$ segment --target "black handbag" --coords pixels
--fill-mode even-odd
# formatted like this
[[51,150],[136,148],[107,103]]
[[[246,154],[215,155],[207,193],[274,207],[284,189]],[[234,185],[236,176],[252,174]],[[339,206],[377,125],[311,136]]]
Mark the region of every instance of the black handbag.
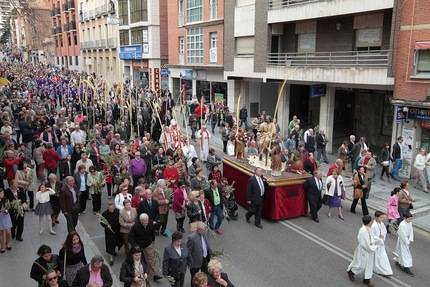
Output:
[[325,194],[322,199],[322,203],[325,205],[328,205],[329,199],[329,195]]
[[412,203],[409,204],[409,209],[413,209],[414,207]]

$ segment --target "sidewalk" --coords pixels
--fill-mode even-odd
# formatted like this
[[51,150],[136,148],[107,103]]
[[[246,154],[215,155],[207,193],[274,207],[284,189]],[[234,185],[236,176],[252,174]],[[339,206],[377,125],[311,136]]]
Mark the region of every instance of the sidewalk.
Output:
[[[371,191],[367,204],[370,209],[386,212],[386,203],[390,196],[391,191],[396,187],[398,187],[400,182],[393,180],[389,182],[385,179],[380,181],[379,176],[382,168],[378,165],[376,172],[377,177],[372,184]],[[414,199],[415,199],[414,208],[411,212],[414,216],[414,226],[429,233],[430,231],[430,194],[427,194],[410,184],[410,191]],[[219,154],[223,154],[222,148],[223,146],[218,126],[215,131],[211,139],[211,145]],[[346,198],[350,201],[352,201],[352,177],[344,176],[346,191]],[[325,179],[328,169],[328,165],[323,163],[319,167],[323,174]],[[332,164],[335,160],[336,156],[331,154],[327,157]],[[358,211],[362,208],[359,206]]]
[[[24,242],[19,242],[12,239],[12,250],[8,251],[0,255],[0,270],[1,286],[14,286],[21,287],[26,286],[30,287],[37,286],[37,282],[30,278],[30,272],[32,264],[37,257],[37,249],[43,244],[50,246],[54,254],[58,254],[61,247],[67,236],[67,230],[64,216],[60,215],[59,219],[60,223],[53,228],[58,233],[55,236],[46,231],[40,236],[39,232],[38,217],[31,212],[25,213],[25,224],[23,236]],[[85,245],[85,252],[88,263],[93,256],[102,254],[81,224],[79,223],[76,231],[80,234],[81,238]],[[114,272],[111,272],[113,280],[113,286],[122,286]]]

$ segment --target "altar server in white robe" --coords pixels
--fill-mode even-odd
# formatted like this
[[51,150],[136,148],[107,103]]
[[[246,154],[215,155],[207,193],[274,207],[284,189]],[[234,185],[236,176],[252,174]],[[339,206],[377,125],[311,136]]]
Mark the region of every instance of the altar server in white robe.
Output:
[[385,214],[379,211],[376,211],[374,220],[371,227],[372,236],[376,239],[374,240],[381,239],[376,242],[380,243],[377,248],[375,252],[374,269],[373,269],[375,273],[385,276],[389,276],[393,275],[392,269],[386,251],[385,246],[385,242],[387,231],[384,222],[385,218]]
[[354,256],[352,261],[347,269],[348,274],[350,281],[355,281],[355,275],[359,274],[364,272],[364,277],[363,281],[364,285],[371,287],[375,286],[369,281],[372,277],[373,273],[374,259],[375,252],[378,247],[377,242],[379,242],[379,239],[374,239],[371,233],[372,218],[368,215],[364,215],[362,219],[363,225],[360,229],[357,237],[358,241],[358,245],[354,252]]
[[206,162],[209,152],[209,141],[211,137],[211,135],[209,131],[207,130],[206,125],[202,125],[202,128],[197,132],[196,136],[200,143],[200,159],[204,162]]
[[409,269],[413,266],[412,256],[410,250],[410,245],[414,240],[413,228],[412,223],[412,215],[408,212],[403,215],[404,219],[400,224],[397,232],[398,236],[395,253],[394,252],[395,257],[396,265],[400,267],[400,269],[409,275],[414,276],[413,272]]

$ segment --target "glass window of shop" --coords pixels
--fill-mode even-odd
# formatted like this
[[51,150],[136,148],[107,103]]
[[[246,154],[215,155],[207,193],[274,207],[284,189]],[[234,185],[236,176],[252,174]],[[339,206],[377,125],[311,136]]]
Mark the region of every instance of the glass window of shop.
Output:
[[212,102],[217,103],[217,102],[221,103],[221,102],[225,105],[227,105],[227,83],[223,82],[211,82],[211,91],[212,95],[211,96]]
[[197,87],[196,85],[197,98],[200,102],[202,95],[204,98],[204,102],[207,103],[211,102],[210,91],[210,82],[208,81],[196,81]]
[[193,95],[192,92],[192,80],[190,80],[182,79],[181,82],[180,91],[182,91],[183,87],[185,88],[186,100],[187,101],[191,101]]
[[124,46],[129,45],[130,41],[129,40],[129,30],[121,30],[120,33],[120,46]]

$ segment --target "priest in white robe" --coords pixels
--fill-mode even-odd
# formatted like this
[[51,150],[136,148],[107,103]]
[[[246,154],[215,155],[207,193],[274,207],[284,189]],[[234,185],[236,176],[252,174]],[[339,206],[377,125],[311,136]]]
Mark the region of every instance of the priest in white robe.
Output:
[[209,154],[209,141],[211,137],[211,135],[209,131],[207,130],[206,125],[202,125],[202,128],[198,131],[196,136],[200,143],[200,157],[201,161],[206,162],[207,158]]
[[387,233],[387,230],[384,223],[385,218],[385,214],[379,211],[375,211],[375,218],[372,224],[371,229],[372,235],[375,241],[381,243],[377,247],[375,252],[374,267],[373,269],[375,273],[385,276],[389,276],[393,275],[392,269],[386,252],[385,245],[385,241]]
[[375,240],[371,233],[372,218],[368,215],[364,215],[362,219],[363,225],[360,229],[357,236],[358,244],[354,252],[354,256],[352,261],[347,269],[348,274],[350,281],[355,281],[355,275],[359,274],[364,272],[364,276],[363,283],[367,286],[371,287],[375,286],[369,281],[372,277],[373,273],[374,259],[375,252],[378,247],[377,242],[379,242],[379,239]]
[[183,138],[184,145],[182,147],[182,151],[186,159],[188,169],[192,164],[192,158],[198,158],[194,145],[191,145],[187,139],[188,138]]
[[400,224],[397,232],[398,236],[395,252],[394,254],[395,256],[394,260],[396,261],[396,265],[400,267],[400,269],[412,277],[414,274],[410,269],[413,265],[412,256],[410,250],[410,245],[414,240],[413,228],[412,223],[412,216],[409,212],[403,215],[404,219]]

